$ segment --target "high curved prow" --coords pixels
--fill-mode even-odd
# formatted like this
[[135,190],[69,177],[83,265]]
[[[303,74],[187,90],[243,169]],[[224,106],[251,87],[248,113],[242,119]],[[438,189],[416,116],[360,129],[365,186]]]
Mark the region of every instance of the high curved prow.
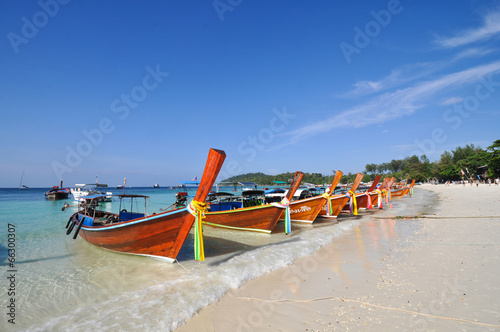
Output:
[[[225,152],[221,150],[210,149],[203,175],[196,194],[193,200],[203,203],[205,202],[206,198],[211,190],[219,173],[226,156]],[[192,214],[188,214],[185,218],[183,223],[180,228],[175,242],[169,254],[169,258],[175,259],[181,248],[194,222],[195,218]]]
[[304,173],[299,171],[296,171],[292,183],[286,195],[287,200],[291,200],[296,191],[300,185],[304,176]]
[[328,194],[332,195],[335,191],[336,186],[337,186],[340,181],[342,176],[343,176],[343,172],[342,172],[339,170],[337,170],[334,178],[330,187],[330,193]]
[[225,152],[221,150],[214,149],[210,149],[209,153],[202,178],[199,185],[198,190],[194,198],[195,201],[204,202],[211,190],[219,173],[226,156]]
[[357,189],[362,180],[362,178],[365,176],[361,173],[357,173],[357,175],[354,182],[352,186],[349,190],[350,191],[352,191],[354,193]]
[[415,185],[415,180],[414,178],[409,186],[409,188],[413,188]]
[[379,187],[378,189],[381,190],[386,189],[387,184],[390,180],[389,176],[388,178],[387,176]]
[[387,185],[387,189],[390,190],[391,186],[392,187],[396,180],[396,178],[392,177],[388,183]]
[[381,178],[381,176],[380,175],[376,175],[375,179],[374,179],[372,184],[368,190],[366,191],[369,192],[370,192],[374,190],[379,182]]

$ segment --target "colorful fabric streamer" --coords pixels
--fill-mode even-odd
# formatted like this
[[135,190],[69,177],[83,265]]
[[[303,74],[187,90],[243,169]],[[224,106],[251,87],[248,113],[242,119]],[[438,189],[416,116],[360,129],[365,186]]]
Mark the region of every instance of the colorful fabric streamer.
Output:
[[195,261],[205,261],[203,238],[203,231],[202,224],[204,216],[204,213],[207,209],[207,205],[208,204],[193,200],[187,207],[188,211],[195,217],[195,223],[194,246]]
[[288,234],[291,232],[291,226],[290,211],[290,207],[289,209],[290,202],[288,198],[284,197],[280,202],[281,203],[270,203],[273,205],[281,208],[285,208],[285,218],[284,220],[285,224],[285,233]]
[[383,192],[381,190],[377,189],[374,191],[376,191],[378,195],[378,199],[377,201],[378,207],[379,209],[383,209]]
[[350,198],[349,200],[349,204],[350,212],[354,214],[354,215],[358,215],[357,208],[357,204],[355,194],[350,189],[349,192],[345,195]]
[[386,204],[390,203],[389,202],[389,197],[388,190],[384,189],[381,191],[383,191],[385,199]]
[[322,194],[322,195],[327,201],[326,206],[327,204],[327,215],[330,216],[331,216],[333,211],[332,210],[332,205],[330,195],[327,193]]
[[365,193],[367,197],[367,209],[372,209],[371,198],[369,193],[367,192]]

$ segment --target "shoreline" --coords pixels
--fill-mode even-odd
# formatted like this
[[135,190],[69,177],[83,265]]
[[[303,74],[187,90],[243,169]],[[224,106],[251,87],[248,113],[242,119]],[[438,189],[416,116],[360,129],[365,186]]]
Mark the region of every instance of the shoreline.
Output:
[[[434,185],[416,186],[415,191],[426,190],[432,192],[419,194],[428,197],[439,197],[436,206],[432,207],[432,201],[417,207],[413,214],[405,205],[409,197],[393,200],[398,207],[373,213],[364,211],[362,222],[332,243],[322,247],[312,255],[297,259],[293,264],[252,280],[237,289],[232,289],[217,302],[206,306],[175,331],[281,331],[388,330],[401,329],[410,331],[439,330],[500,330],[500,305],[496,299],[500,296],[500,287],[496,282],[500,273],[500,244],[498,238],[500,231],[500,187],[484,185],[471,187]],[[428,218],[393,218],[397,216],[414,217],[422,213]]]

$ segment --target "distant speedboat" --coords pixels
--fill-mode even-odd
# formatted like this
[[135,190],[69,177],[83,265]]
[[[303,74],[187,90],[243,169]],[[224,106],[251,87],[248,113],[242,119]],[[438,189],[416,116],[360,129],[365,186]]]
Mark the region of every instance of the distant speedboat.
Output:
[[155,184],[154,183],[153,188],[160,188],[159,184]]
[[63,181],[61,181],[61,183],[60,187],[58,186],[53,186],[50,190],[45,193],[46,198],[48,199],[52,199],[56,200],[61,199],[67,199],[70,193],[70,190],[66,188],[63,188]]
[[100,198],[101,201],[107,202],[111,202],[113,193],[108,191],[107,192],[108,184],[103,184],[96,183],[94,184],[76,184],[70,191],[75,201],[79,201],[86,196],[91,195],[106,195]]

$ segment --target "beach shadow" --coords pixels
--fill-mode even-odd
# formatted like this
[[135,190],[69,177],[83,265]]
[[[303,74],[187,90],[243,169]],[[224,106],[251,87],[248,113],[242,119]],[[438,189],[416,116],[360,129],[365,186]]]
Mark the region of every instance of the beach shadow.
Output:
[[[286,243],[292,243],[298,241],[298,239],[291,238],[286,240],[273,243],[269,243],[258,245],[252,245],[217,237],[204,236],[204,249],[206,257],[217,257],[227,255],[229,256],[216,260],[218,261],[207,264],[210,266],[215,266],[228,261],[235,257],[236,257],[250,251],[264,247],[269,247],[279,245]],[[194,241],[192,234],[189,234],[176,259],[180,262],[194,260],[194,249],[193,245]]]

